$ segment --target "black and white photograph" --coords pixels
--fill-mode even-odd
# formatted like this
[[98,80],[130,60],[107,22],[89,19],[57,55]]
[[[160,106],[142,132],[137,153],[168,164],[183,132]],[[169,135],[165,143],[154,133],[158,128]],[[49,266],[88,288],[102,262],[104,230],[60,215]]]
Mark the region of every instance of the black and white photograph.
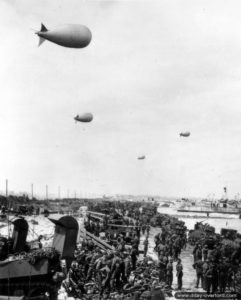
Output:
[[0,124],[0,300],[164,300],[241,299],[241,2],[236,0],[0,0],[0,93],[1,97]]

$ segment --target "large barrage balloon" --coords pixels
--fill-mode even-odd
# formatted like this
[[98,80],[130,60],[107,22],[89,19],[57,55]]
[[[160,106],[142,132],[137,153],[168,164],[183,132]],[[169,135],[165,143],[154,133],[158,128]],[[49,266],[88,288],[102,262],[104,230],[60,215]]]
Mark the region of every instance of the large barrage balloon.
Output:
[[143,154],[143,156],[139,156],[138,159],[139,160],[144,160],[146,158]]
[[76,121],[81,122],[91,122],[93,119],[93,115],[90,113],[83,113],[85,114],[78,115],[75,117],[74,118],[75,121],[78,122]]
[[190,136],[190,132],[182,132],[181,134],[180,132],[180,137],[189,137]]
[[40,37],[39,44],[39,46],[46,40],[65,47],[74,48],[83,48],[89,45],[90,42],[92,37],[91,31],[85,26],[83,25],[74,24],[64,25],[55,29],[51,30],[48,30],[42,23],[41,26],[41,30],[35,33]]

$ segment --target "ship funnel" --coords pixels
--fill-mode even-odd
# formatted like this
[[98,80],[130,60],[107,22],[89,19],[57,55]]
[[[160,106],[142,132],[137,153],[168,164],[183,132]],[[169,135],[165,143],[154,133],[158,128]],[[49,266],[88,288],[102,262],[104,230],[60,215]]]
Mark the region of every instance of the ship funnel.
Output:
[[12,238],[13,240],[13,251],[14,253],[19,252],[21,252],[25,250],[26,240],[28,232],[28,225],[27,221],[23,218],[17,218],[11,221],[11,222],[14,226]]
[[74,258],[74,253],[76,245],[79,227],[78,223],[74,217],[70,216],[64,216],[57,220],[48,218],[51,221],[55,224],[55,231],[54,236],[53,243],[52,247],[60,253],[62,259],[65,259],[66,261],[67,268],[69,268],[71,263]]

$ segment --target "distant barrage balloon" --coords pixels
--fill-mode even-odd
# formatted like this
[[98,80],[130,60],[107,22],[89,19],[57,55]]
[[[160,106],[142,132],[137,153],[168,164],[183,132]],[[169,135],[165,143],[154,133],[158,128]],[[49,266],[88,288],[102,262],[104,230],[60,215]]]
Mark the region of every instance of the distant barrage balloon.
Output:
[[182,132],[181,134],[180,132],[180,137],[189,137],[190,136],[190,132]]
[[65,47],[74,48],[83,48],[89,45],[90,42],[92,37],[91,31],[85,26],[84,25],[72,24],[64,25],[55,29],[51,30],[48,30],[42,23],[41,26],[41,30],[35,33],[39,36],[40,40],[39,41],[39,46],[46,40]]
[[144,154],[143,156],[139,156],[138,159],[139,160],[144,160],[146,158]]
[[93,119],[93,115],[90,113],[83,113],[85,114],[78,115],[75,117],[74,118],[75,121],[78,122],[76,121],[81,122],[91,122]]

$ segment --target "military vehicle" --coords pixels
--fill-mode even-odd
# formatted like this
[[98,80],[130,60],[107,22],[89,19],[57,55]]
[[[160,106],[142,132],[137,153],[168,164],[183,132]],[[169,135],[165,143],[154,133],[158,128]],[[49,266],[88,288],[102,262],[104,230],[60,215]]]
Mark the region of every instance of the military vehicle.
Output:
[[23,218],[16,218],[11,221],[14,227],[12,237],[8,239],[0,236],[0,299],[4,298],[9,299],[13,297],[23,297],[26,299],[45,299],[56,300],[61,283],[65,278],[71,263],[74,257],[74,252],[76,244],[78,231],[78,223],[72,216],[63,216],[58,220],[48,219],[55,224],[55,230],[52,247],[35,249],[31,250],[26,241],[28,230],[28,222]]

